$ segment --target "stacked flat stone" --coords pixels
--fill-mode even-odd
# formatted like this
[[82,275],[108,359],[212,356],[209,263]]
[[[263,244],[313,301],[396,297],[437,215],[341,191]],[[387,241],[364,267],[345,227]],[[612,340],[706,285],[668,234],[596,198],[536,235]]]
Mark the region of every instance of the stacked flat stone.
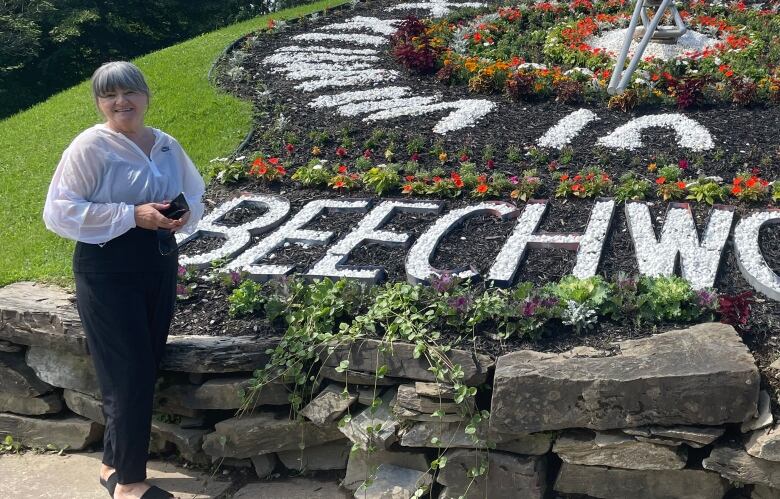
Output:
[[[241,392],[251,386],[247,373],[266,364],[274,339],[171,336],[155,400],[156,410],[166,416],[153,421],[152,451],[178,451],[183,458],[202,465],[217,461],[234,466],[252,466],[261,478],[282,467],[299,471],[345,470],[342,486],[361,498],[410,497],[420,488],[433,491],[433,497],[543,498],[553,487],[557,493],[606,498],[722,497],[737,483],[753,485],[753,498],[780,497],[780,427],[774,425],[768,394],[759,390],[760,378],[754,360],[736,332],[723,324],[704,324],[613,345],[607,352],[583,346],[559,354],[515,351],[495,359],[462,349],[446,352],[449,360],[462,367],[466,386],[492,385],[490,408],[483,399],[455,403],[454,388],[436,379],[425,360],[413,358],[414,345],[370,339],[333,347],[321,355],[314,396],[303,407],[297,420],[291,420],[287,385],[271,382],[245,407]],[[104,425],[99,389],[71,297],[61,289],[29,283],[17,283],[0,289],[0,439],[9,434],[23,444],[35,446],[55,445],[76,451],[99,443]],[[471,415],[479,409],[490,409],[491,417],[466,434]],[[487,474],[472,479],[469,470],[483,464]],[[432,461],[446,457],[446,466],[434,471]],[[246,410],[240,416],[226,417],[226,411]],[[382,365],[387,369],[381,378],[375,374]]]

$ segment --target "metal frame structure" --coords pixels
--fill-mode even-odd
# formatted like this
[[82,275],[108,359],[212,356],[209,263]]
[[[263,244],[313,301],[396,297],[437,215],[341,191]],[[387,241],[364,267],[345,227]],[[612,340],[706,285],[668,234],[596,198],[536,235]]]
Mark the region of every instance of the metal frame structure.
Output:
[[[620,94],[624,92],[647,46],[651,40],[667,44],[674,44],[688,30],[672,0],[637,0],[621,51],[617,59],[607,90],[610,95]],[[641,35],[641,39],[627,69],[623,70],[630,46],[635,36]],[[674,26],[658,26],[668,10],[671,14],[675,24]],[[648,15],[648,9],[656,9],[651,20]],[[643,26],[638,28],[640,19]]]

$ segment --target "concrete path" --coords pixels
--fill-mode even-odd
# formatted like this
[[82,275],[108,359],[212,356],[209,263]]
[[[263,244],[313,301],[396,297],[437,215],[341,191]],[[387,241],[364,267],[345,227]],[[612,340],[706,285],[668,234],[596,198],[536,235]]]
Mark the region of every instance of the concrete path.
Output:
[[[101,453],[73,453],[60,456],[55,454],[37,454],[29,452],[18,455],[14,454],[0,455],[0,499],[106,499],[108,495],[98,482]],[[338,487],[337,481],[302,477],[250,483],[233,494],[227,492],[233,484],[229,478],[220,474],[213,478],[207,473],[179,467],[165,461],[150,461],[148,465],[149,482],[172,492],[180,499],[342,499],[353,497],[348,492]]]

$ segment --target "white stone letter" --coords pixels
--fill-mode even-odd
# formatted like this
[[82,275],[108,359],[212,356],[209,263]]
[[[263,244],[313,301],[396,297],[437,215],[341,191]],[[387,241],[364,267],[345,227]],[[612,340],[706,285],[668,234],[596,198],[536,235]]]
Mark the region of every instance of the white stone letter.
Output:
[[540,233],[536,231],[547,208],[547,201],[533,202],[527,204],[512,233],[504,245],[489,272],[488,279],[506,287],[512,284],[521,262],[528,248],[563,248],[577,252],[577,259],[572,274],[579,278],[587,278],[595,275],[600,261],[604,242],[614,211],[615,202],[611,199],[596,201],[586,231],[582,234]]
[[366,200],[345,201],[325,199],[310,201],[289,221],[238,257],[228,266],[228,270],[245,270],[255,279],[260,280],[289,274],[295,266],[285,265],[255,264],[260,260],[268,256],[272,251],[286,242],[301,243],[316,245],[327,244],[333,236],[333,232],[302,229],[325,210],[356,212],[365,212],[371,201]]
[[[222,204],[206,216],[198,223],[197,230],[190,235],[176,234],[176,238],[179,246],[202,237],[218,237],[224,239],[224,243],[218,248],[208,252],[189,256],[180,256],[179,261],[181,265],[192,265],[198,268],[207,267],[212,261],[220,259],[231,259],[241,252],[250,244],[251,236],[261,234],[275,228],[285,220],[289,214],[290,204],[288,200],[280,196],[261,194],[250,194],[235,198]],[[246,204],[266,208],[267,212],[255,219],[236,227],[229,227],[217,224],[222,218],[242,204]]]
[[[433,268],[430,262],[440,241],[448,233],[467,218],[480,214],[489,213],[502,219],[506,219],[517,214],[517,210],[514,205],[504,202],[483,202],[476,205],[454,210],[440,218],[425,232],[418,239],[407,254],[406,265],[407,280],[411,283],[425,282],[433,275],[441,275],[444,271]],[[475,277],[476,273],[469,271],[464,271],[457,274],[461,278]]]
[[404,246],[408,244],[409,234],[377,230],[387,222],[396,211],[411,213],[440,213],[443,207],[442,203],[421,202],[385,201],[375,208],[363,218],[357,227],[345,237],[329,248],[325,256],[320,260],[307,272],[307,276],[313,277],[348,278],[357,279],[373,283],[383,278],[385,270],[381,267],[361,268],[343,265],[353,250],[365,242],[370,243],[375,243],[386,246]]
[[667,212],[659,243],[654,231],[649,209],[645,203],[626,203],[626,215],[628,228],[633,240],[640,273],[651,276],[673,275],[679,258],[682,277],[688,281],[694,289],[713,287],[721,258],[722,251],[729,234],[734,214],[733,210],[728,207],[715,207],[711,212],[709,221],[703,238],[700,242],[690,206],[686,203],[671,203]]
[[741,220],[737,225],[734,232],[734,243],[738,266],[748,282],[757,290],[772,299],[780,301],[780,279],[767,264],[761,252],[758,242],[761,227],[766,224],[780,224],[780,210],[772,209],[755,213]]

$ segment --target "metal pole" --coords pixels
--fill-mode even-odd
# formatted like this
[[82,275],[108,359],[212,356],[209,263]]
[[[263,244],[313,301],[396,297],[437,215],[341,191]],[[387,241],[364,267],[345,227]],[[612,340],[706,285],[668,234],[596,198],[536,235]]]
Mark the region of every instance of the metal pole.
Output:
[[[617,92],[622,92],[627,86],[633,73],[641,59],[644,52],[664,14],[671,0],[663,0],[657,11],[652,19],[650,26],[647,27],[643,36],[630,62],[629,66],[623,74],[622,78],[617,86]],[[627,37],[626,41],[629,45],[632,39]]]
[[643,6],[643,0],[636,0],[636,4],[626,35],[621,51],[616,62],[615,69],[611,77],[607,90],[610,95],[618,94],[618,89],[617,84],[624,67],[626,58],[636,29]]

